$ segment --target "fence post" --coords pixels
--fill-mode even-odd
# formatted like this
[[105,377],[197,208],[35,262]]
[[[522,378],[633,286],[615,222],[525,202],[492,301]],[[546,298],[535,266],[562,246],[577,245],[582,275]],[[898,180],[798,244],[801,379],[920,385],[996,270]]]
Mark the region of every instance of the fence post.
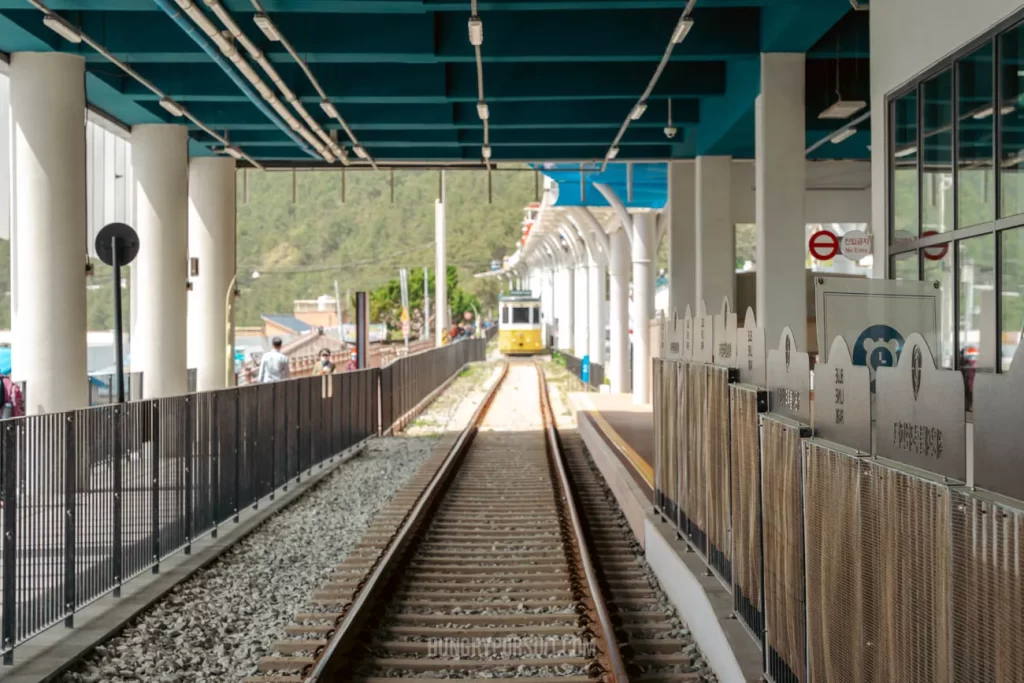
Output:
[[2,434],[3,480],[3,496],[4,500],[3,515],[4,534],[3,541],[3,562],[2,595],[4,608],[2,617],[3,665],[13,665],[13,650],[15,639],[17,605],[16,601],[17,571],[16,553],[17,509],[17,456],[16,441],[17,427],[14,421],[7,421]]
[[152,512],[152,551],[153,561],[152,574],[158,574],[160,570],[160,435],[160,422],[159,401],[152,401],[149,407],[150,415],[150,438],[152,481],[152,498],[151,502]]
[[185,476],[184,489],[184,510],[185,542],[184,555],[191,555],[191,543],[193,532],[193,441],[193,422],[196,417],[191,395],[185,395],[183,398],[185,414],[184,437],[185,450],[184,455],[184,472]]
[[296,385],[296,420],[295,428],[296,450],[296,483],[301,483],[301,457],[302,441],[301,437],[302,419],[302,389],[301,380],[298,381],[301,383]]
[[270,431],[271,451],[270,474],[270,489],[269,500],[273,501],[275,497],[276,483],[276,463],[277,449],[276,445],[277,427],[277,396],[279,383],[275,383],[271,385],[271,409],[270,414],[266,417],[270,422],[271,426]]
[[119,598],[121,594],[123,559],[122,518],[121,520],[123,483],[122,462],[123,445],[122,440],[122,419],[123,405],[114,405],[113,414],[113,445],[112,449],[113,465],[113,499],[112,503],[113,529],[113,597]]
[[64,480],[65,528],[64,598],[66,614],[65,626],[71,629],[74,625],[74,616],[76,601],[75,568],[76,494],[76,464],[75,413],[69,411],[65,414],[64,431],[64,453],[65,457]]
[[260,465],[259,461],[258,436],[260,393],[273,386],[265,384],[255,386],[252,392],[252,397],[249,403],[249,411],[246,422],[247,426],[246,432],[248,437],[246,452],[249,460],[250,484],[253,499],[252,510],[258,510],[258,506],[260,497],[259,493]]
[[241,453],[240,442],[242,435],[241,427],[240,390],[235,389],[235,427],[234,450],[234,517],[233,521],[237,524],[239,522],[240,502],[240,457]]
[[218,409],[221,395],[221,391],[216,391],[210,396],[211,404],[211,413],[214,417],[210,420],[211,428],[212,483],[213,525],[211,532],[211,538],[216,539],[218,535],[219,520],[222,512],[221,505],[220,456],[221,441],[219,428],[220,420],[215,417],[220,414]]

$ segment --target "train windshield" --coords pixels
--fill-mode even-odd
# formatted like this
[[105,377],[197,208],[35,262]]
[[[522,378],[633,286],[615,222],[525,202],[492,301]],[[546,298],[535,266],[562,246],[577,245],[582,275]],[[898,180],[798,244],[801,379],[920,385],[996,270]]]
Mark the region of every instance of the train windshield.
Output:
[[530,324],[530,307],[514,307],[512,310],[512,323],[517,324]]

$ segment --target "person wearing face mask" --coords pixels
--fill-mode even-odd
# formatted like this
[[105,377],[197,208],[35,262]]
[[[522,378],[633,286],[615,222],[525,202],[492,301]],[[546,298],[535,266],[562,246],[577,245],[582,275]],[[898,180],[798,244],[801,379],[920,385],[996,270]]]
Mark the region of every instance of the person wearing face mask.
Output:
[[336,369],[335,365],[331,360],[331,354],[328,348],[321,349],[319,356],[319,365],[317,366],[318,374],[323,375],[329,375],[334,373]]
[[350,358],[347,365],[346,370],[349,371],[353,371],[358,369],[358,357],[357,352],[354,348],[350,354]]

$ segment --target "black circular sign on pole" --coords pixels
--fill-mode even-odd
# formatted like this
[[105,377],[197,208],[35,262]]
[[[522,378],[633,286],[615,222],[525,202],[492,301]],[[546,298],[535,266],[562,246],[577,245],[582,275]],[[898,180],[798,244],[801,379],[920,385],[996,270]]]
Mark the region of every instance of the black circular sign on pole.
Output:
[[130,264],[138,254],[140,245],[136,231],[125,223],[115,223],[105,225],[96,236],[95,247],[99,259],[108,266],[114,266],[114,248],[115,240],[119,248],[118,259],[118,265],[123,266]]

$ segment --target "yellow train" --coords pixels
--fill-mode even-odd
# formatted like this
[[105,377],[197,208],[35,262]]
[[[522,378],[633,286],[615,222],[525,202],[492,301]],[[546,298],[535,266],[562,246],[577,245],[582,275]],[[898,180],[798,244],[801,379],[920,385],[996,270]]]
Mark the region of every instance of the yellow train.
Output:
[[500,352],[507,355],[529,355],[542,353],[546,351],[541,310],[541,301],[528,291],[513,291],[499,296],[499,323],[498,342]]

